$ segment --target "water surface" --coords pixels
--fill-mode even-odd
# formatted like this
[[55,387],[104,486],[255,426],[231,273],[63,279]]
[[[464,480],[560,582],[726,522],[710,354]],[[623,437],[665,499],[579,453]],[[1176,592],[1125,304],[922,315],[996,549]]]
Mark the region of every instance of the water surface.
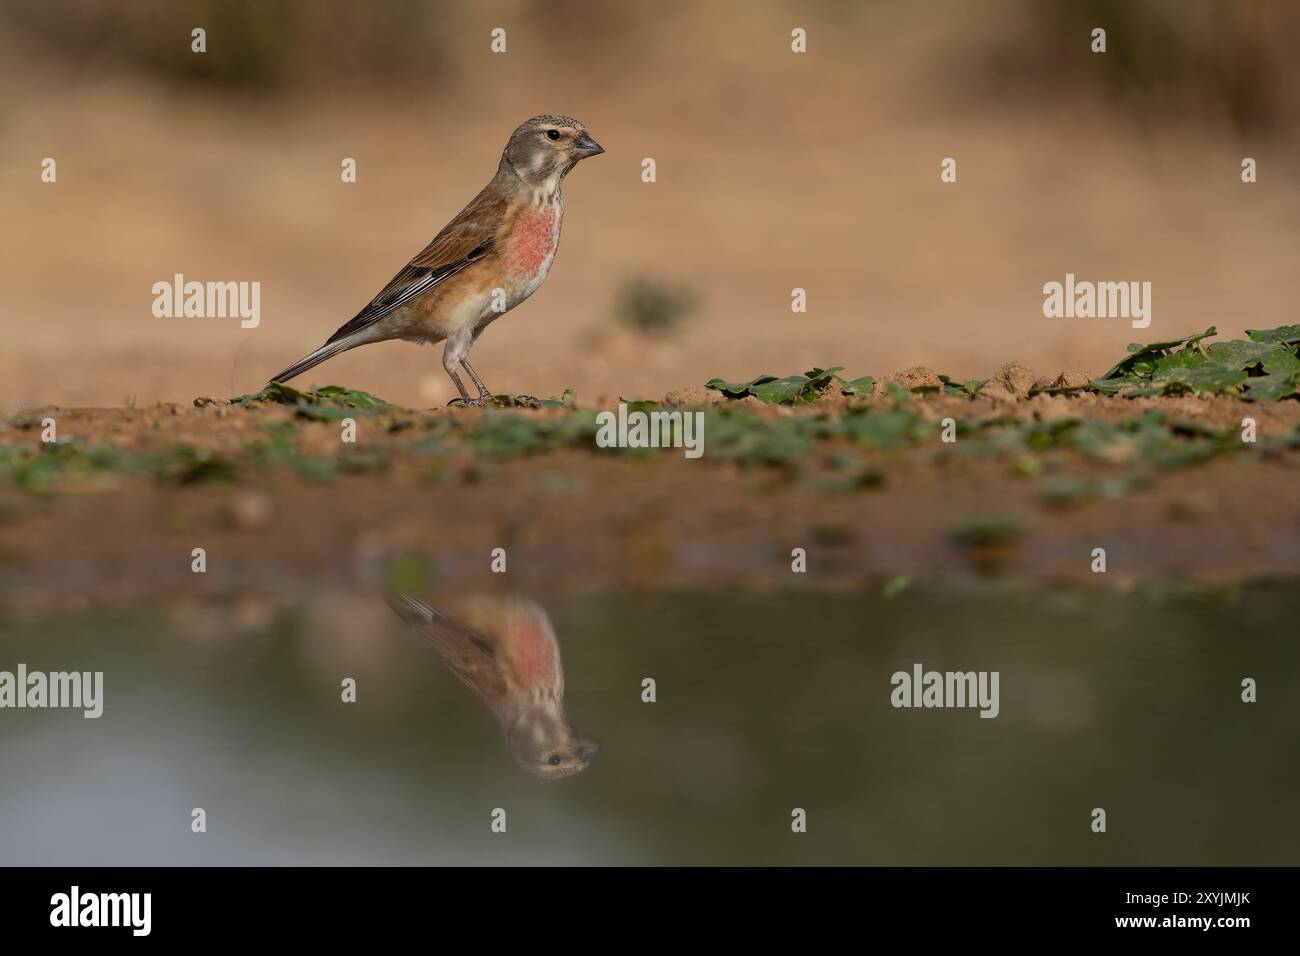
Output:
[[[1300,857],[1295,821],[1300,683],[1294,636],[1300,596],[1292,586],[1250,588],[1230,596],[989,591],[959,595],[723,594],[547,600],[563,652],[569,718],[605,745],[586,772],[559,781],[538,781],[513,764],[493,718],[375,595],[330,593],[290,600],[249,597],[6,624],[0,630],[0,669],[104,671],[106,707],[97,721],[73,711],[0,710],[0,864],[795,863],[834,864],[1296,864]],[[919,662],[927,669],[999,671],[1000,715],[986,720],[973,709],[895,709],[890,676]],[[1257,680],[1259,703],[1241,702],[1241,680]],[[357,679],[357,703],[340,701],[343,677]],[[207,810],[207,833],[190,832],[194,807]],[[807,833],[791,832],[793,809],[807,811]],[[1089,829],[1096,807],[1107,811],[1107,833]],[[642,702],[643,679],[654,678],[657,701]],[[490,830],[497,807],[506,810],[506,833]]]

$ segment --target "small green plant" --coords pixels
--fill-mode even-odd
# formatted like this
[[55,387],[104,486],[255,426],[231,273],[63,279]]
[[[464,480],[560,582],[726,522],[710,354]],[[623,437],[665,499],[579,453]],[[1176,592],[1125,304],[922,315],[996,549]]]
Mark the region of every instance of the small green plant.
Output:
[[911,584],[911,577],[908,575],[898,575],[888,580],[882,587],[881,594],[886,600],[892,600],[897,598],[903,594]]
[[247,408],[252,402],[264,402],[294,407],[301,417],[320,420],[336,420],[361,414],[370,415],[397,410],[397,407],[367,392],[348,389],[335,385],[324,386],[312,391],[302,391],[279,382],[271,382],[259,392],[235,397],[231,402]]
[[1195,335],[1147,344],[1134,343],[1128,346],[1128,355],[1097,379],[1080,386],[1030,390],[1032,395],[1041,392],[1052,394],[1084,390],[1127,397],[1191,394],[1222,394],[1238,396],[1249,401],[1275,401],[1300,396],[1300,324],[1264,330],[1247,330],[1248,340],[1231,340],[1204,345],[1205,340],[1217,334],[1215,326]]
[[961,522],[952,531],[952,538],[966,548],[985,548],[1010,546],[1018,542],[1025,534],[1027,529],[1024,521],[1013,515],[975,515]]
[[637,331],[646,334],[662,334],[673,331],[697,306],[696,296],[688,289],[647,277],[639,277],[625,280],[616,293],[613,312],[619,321]]
[[[833,381],[839,384],[841,394],[848,396],[870,396],[874,393],[877,382],[871,375],[846,380],[837,374],[843,367],[815,368],[802,374],[780,377],[764,374],[747,381],[729,382],[716,377],[706,383],[706,387],[720,391],[730,398],[740,399],[751,395],[768,404],[798,405],[813,402],[819,399]],[[946,375],[938,375],[940,385],[914,387],[909,390],[892,382],[883,383],[884,392],[897,403],[909,401],[911,394],[941,393],[947,396],[973,398],[985,383],[981,380],[958,382]]]
[[[781,378],[769,375],[760,375],[747,382],[727,382],[719,378],[710,379],[705,387],[720,391],[730,398],[737,399],[751,395],[768,404],[784,404],[791,405],[815,402],[833,381],[843,382],[836,373],[844,367],[835,367],[828,369],[814,368],[800,375],[792,375]],[[854,382],[855,386],[869,388],[863,385],[864,380],[859,379]]]

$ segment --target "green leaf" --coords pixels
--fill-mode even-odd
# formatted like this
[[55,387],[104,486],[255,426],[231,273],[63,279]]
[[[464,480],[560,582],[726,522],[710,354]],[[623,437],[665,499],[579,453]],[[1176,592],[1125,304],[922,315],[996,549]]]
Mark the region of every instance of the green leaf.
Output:
[[1153,362],[1150,370],[1152,374],[1166,369],[1185,368],[1199,368],[1212,364],[1205,352],[1191,349],[1186,349],[1181,351],[1163,356]]
[[1204,339],[1217,334],[1217,329],[1211,325],[1205,332],[1172,340],[1143,345],[1139,343],[1129,344],[1128,349],[1131,354],[1101,376],[1102,380],[1114,378],[1134,370],[1135,366],[1144,361],[1153,363],[1167,352],[1179,346],[1192,347]]
[[331,402],[355,409],[376,412],[385,410],[393,407],[387,402],[369,393],[363,391],[347,389],[339,386],[330,385],[319,388],[314,394],[320,402]]
[[1268,353],[1283,347],[1274,342],[1249,342],[1241,340],[1232,340],[1211,345],[1206,351],[1206,357],[1211,363],[1235,369],[1244,369],[1259,363]]
[[808,382],[807,376],[797,375],[792,375],[755,386],[750,392],[762,401],[770,404],[791,403],[801,395]]
[[1090,382],[1088,387],[1098,392],[1106,394],[1119,394],[1128,389],[1147,385],[1147,380],[1136,376],[1128,375],[1118,377],[1105,377]]
[[658,402],[651,400],[641,400],[629,399],[619,396],[619,402],[627,405],[629,414],[637,412],[651,413],[662,409],[662,405]]
[[833,367],[828,369],[814,368],[804,373],[807,380],[807,384],[805,390],[806,400],[813,401],[829,386],[832,381],[843,381],[836,373],[843,370],[843,367]]
[[896,383],[891,381],[886,383],[884,386],[887,396],[897,405],[904,405],[910,403],[911,399],[911,395],[909,391]]
[[850,380],[844,383],[842,390],[845,395],[870,395],[874,392],[875,380],[872,376],[864,376],[862,377]]
[[1260,342],[1276,342],[1288,345],[1295,345],[1300,342],[1300,325],[1288,325],[1266,330],[1245,330],[1250,339]]
[[257,401],[292,405],[306,397],[304,393],[290,386],[277,382],[271,382],[259,392],[234,397],[231,401],[246,407],[250,402]]
[[1268,374],[1251,378],[1248,380],[1245,392],[1243,397],[1251,401],[1277,401],[1294,396],[1297,392],[1297,382],[1298,376],[1293,373]]
[[1260,363],[1265,374],[1284,374],[1300,372],[1300,357],[1288,349],[1274,349]]
[[938,377],[942,384],[941,388],[925,387],[912,388],[915,393],[940,392],[947,395],[958,395],[972,397],[983,387],[987,380],[972,380],[964,382],[955,382],[949,375],[939,374]]
[[1239,387],[1248,377],[1244,370],[1222,366],[1210,366],[1201,368],[1178,368],[1162,369],[1152,377],[1153,382],[1169,385],[1179,385],[1191,390],[1194,394],[1235,393]]
[[720,378],[714,378],[705,383],[705,387],[721,391],[731,397],[736,398],[742,398],[751,393],[751,389],[755,386],[776,380],[775,376],[767,375],[760,375],[747,382],[727,382]]

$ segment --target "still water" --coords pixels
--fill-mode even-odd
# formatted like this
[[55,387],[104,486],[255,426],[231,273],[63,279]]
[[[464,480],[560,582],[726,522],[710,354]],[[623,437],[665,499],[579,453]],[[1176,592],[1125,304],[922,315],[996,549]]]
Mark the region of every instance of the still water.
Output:
[[[1289,584],[1219,594],[1159,593],[1112,594],[993,590],[954,594],[738,593],[553,600],[531,594],[550,615],[562,654],[566,721],[602,746],[585,767],[561,779],[540,779],[511,757],[499,717],[455,677],[426,634],[404,623],[376,593],[332,594],[286,599],[249,596],[0,624],[0,669],[103,671],[103,716],[86,720],[78,710],[0,709],[0,864],[776,864],[1300,864],[1297,746],[1300,685],[1295,636],[1300,590]],[[895,708],[893,674],[932,670],[997,672],[998,716],[982,719],[978,708]],[[1241,701],[1246,678],[1257,681],[1258,702]],[[206,833],[191,832],[193,809],[205,811]],[[1093,833],[1094,808],[1105,809],[1106,833]],[[806,813],[806,833],[791,832],[795,809]],[[344,679],[355,680],[356,702],[343,702]]]

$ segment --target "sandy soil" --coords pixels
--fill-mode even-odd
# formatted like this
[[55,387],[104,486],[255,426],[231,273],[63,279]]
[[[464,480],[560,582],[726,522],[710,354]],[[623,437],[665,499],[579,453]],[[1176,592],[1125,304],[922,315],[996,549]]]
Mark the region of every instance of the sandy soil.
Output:
[[[893,451],[862,451],[842,442],[821,442],[810,459],[820,463],[845,450],[862,454],[873,481],[845,492],[811,488],[783,468],[686,459],[676,452],[638,461],[574,448],[503,458],[416,455],[403,451],[426,424],[449,415],[476,427],[490,411],[438,410],[361,419],[359,448],[394,452],[383,469],[308,481],[284,464],[246,470],[233,482],[173,487],[140,475],[99,475],[36,494],[11,488],[0,491],[6,611],[23,615],[88,602],[111,604],[186,595],[377,583],[394,564],[411,567],[437,587],[484,586],[493,548],[506,548],[511,585],[557,592],[638,589],[878,587],[901,574],[917,584],[948,587],[983,579],[1114,587],[1169,580],[1227,583],[1300,573],[1300,496],[1294,494],[1300,447],[1245,450],[1202,464],[1150,473],[1150,483],[1115,499],[1087,498],[1065,508],[1045,507],[1041,492],[1050,475],[1103,479],[1129,473],[1131,461],[1096,462],[1064,449],[1043,453],[1041,469],[1025,475],[1005,456],[951,456],[937,440]],[[342,455],[338,423],[296,420],[281,406],[201,405],[106,409],[46,409],[59,423],[60,434],[136,451],[188,446],[236,457],[266,438],[268,424],[293,428],[295,454],[306,457]],[[1251,405],[1232,399],[1124,399],[1002,396],[989,398],[918,397],[913,406],[930,421],[1008,416],[1033,421],[1082,416],[1119,422],[1153,410],[1210,428],[1237,429],[1245,413],[1257,418],[1260,437],[1283,438],[1300,426],[1300,402]],[[974,519],[1012,520],[1020,529],[1006,541],[971,545],[958,531]],[[837,414],[859,399],[829,398],[797,410],[742,403],[761,418]],[[12,427],[0,432],[3,444],[35,443],[37,429]],[[191,573],[191,549],[207,550],[207,574]],[[1107,573],[1090,571],[1092,549],[1107,549]],[[807,549],[807,573],[791,572],[793,548]],[[510,413],[555,418],[564,411],[542,410]],[[385,426],[398,418],[410,426],[390,433]]]

